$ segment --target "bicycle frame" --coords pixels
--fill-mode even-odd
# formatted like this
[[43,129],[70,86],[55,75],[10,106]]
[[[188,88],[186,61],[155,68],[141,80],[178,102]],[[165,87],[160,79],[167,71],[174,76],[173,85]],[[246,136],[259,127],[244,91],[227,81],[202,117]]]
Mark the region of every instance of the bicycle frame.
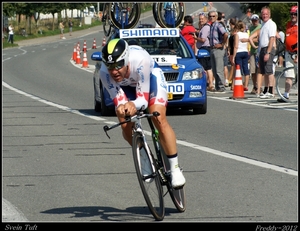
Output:
[[[158,117],[160,114],[157,112],[153,112],[153,114],[143,114],[142,110],[141,110],[137,112],[137,114],[131,117],[126,118],[126,120],[110,127],[109,128],[106,124],[103,128],[107,135],[109,139],[110,138],[107,133],[107,131],[117,127],[125,123],[132,122],[134,122],[134,126],[132,127],[133,133],[139,133],[143,136],[143,141],[146,145],[145,146],[147,152],[151,154],[151,150],[149,148],[142,125],[141,120],[146,117],[148,121],[150,128],[151,128],[152,138],[155,150],[157,157],[159,168],[158,170],[162,170],[162,166],[165,170],[166,169],[166,165],[164,163],[160,147],[158,141],[158,132],[154,126],[154,125],[151,119],[152,116]],[[159,172],[161,176],[162,183],[164,184],[167,180],[165,176],[166,172]],[[152,164],[154,162],[153,158],[151,156],[152,160]],[[155,171],[155,169],[152,170]]]

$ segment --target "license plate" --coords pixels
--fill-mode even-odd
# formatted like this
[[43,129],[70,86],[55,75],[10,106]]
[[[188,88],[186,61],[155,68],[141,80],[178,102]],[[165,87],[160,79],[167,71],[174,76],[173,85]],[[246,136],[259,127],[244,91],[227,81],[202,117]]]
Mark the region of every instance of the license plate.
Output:
[[168,93],[168,100],[172,100],[173,98],[173,93]]

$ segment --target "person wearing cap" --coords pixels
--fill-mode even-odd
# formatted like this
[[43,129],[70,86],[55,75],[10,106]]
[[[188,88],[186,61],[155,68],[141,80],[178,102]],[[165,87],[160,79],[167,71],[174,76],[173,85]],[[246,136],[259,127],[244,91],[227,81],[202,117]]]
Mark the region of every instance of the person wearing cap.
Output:
[[[256,63],[256,57],[258,54],[257,49],[251,46],[250,49],[250,56],[249,60],[250,66],[250,72],[253,85],[253,90],[252,88],[251,94],[255,94],[259,95],[261,90],[262,82],[262,76],[260,73],[258,65]],[[261,25],[259,21],[259,17],[256,13],[251,16],[251,20],[252,24],[249,29],[250,33],[250,36],[255,32],[261,28]],[[256,45],[258,45],[258,42],[255,42]]]
[[[297,21],[298,6],[292,6],[290,12],[290,14],[291,20],[287,23],[286,28],[286,32],[285,43],[286,47],[285,58],[285,67],[289,67],[293,66],[298,63],[297,62],[297,53],[298,31],[298,19]],[[285,72],[286,81],[285,84],[285,88],[284,97],[289,100],[289,93],[292,86],[292,79],[295,78],[295,73],[294,69]],[[279,102],[286,102],[286,101],[280,98],[276,100]]]

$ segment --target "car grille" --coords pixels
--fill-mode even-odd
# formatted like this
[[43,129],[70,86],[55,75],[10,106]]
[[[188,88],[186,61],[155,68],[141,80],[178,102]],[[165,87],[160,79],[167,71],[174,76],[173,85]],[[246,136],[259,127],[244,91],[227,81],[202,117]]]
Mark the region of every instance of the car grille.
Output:
[[167,82],[172,81],[177,81],[179,73],[177,72],[164,72],[164,75]]
[[[167,82],[176,81],[178,80],[179,73],[177,72],[164,72],[164,75]],[[173,99],[168,101],[178,100],[182,100],[182,99],[184,95],[185,94],[181,94],[177,95],[178,94],[174,95],[173,94]]]

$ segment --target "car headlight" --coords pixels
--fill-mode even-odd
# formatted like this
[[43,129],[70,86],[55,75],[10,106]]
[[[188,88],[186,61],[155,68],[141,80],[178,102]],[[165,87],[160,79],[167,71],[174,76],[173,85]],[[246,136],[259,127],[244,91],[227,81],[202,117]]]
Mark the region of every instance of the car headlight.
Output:
[[198,68],[192,71],[187,71],[183,73],[183,77],[182,80],[190,80],[201,79],[203,77],[202,70],[201,68]]

